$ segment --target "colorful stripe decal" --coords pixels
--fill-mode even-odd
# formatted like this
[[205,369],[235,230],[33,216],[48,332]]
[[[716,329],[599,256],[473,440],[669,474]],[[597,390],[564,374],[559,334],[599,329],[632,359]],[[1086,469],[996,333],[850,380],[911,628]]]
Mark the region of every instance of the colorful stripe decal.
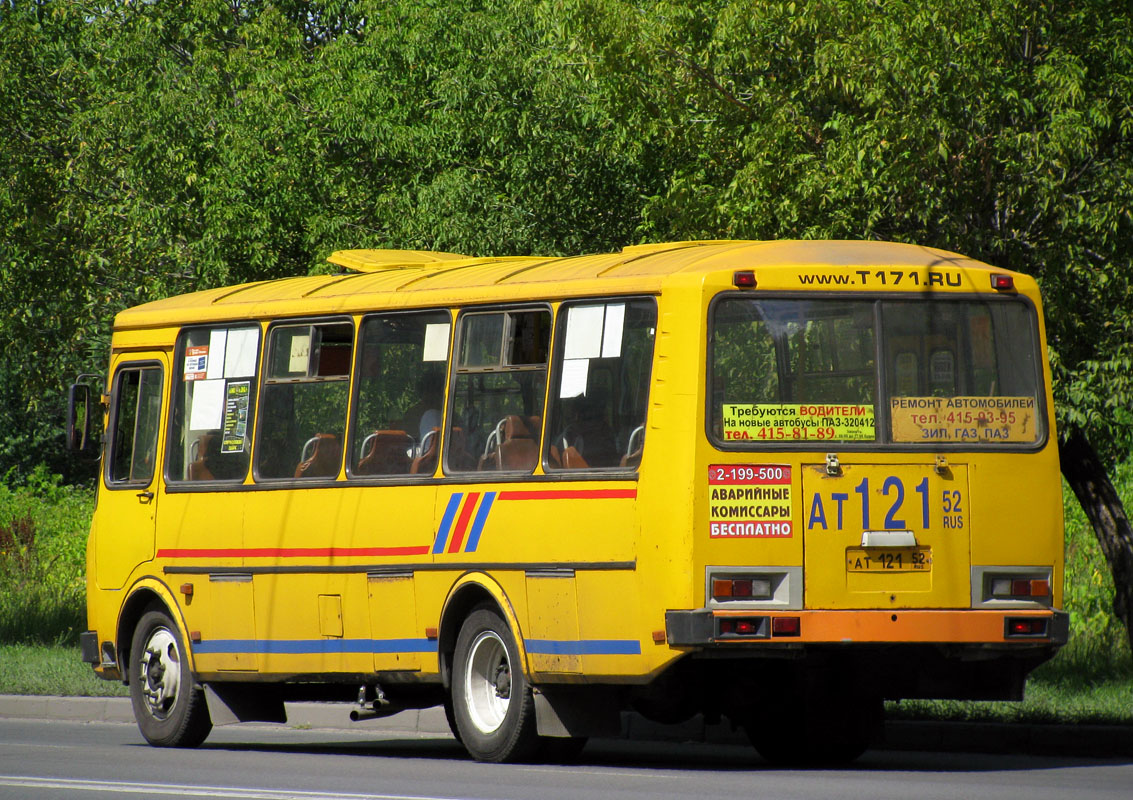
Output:
[[633,489],[589,489],[517,490],[499,492],[499,500],[542,500],[565,499],[636,499],[637,491],[634,487]]
[[479,492],[471,492],[463,504],[461,512],[457,522],[456,528],[450,544],[447,550],[448,553],[459,553],[467,527],[472,515],[473,510],[480,496]]
[[[261,654],[286,655],[344,654],[438,653],[438,640],[422,638],[404,638],[379,640],[363,639],[267,640],[251,639],[206,640],[195,644],[193,648],[197,654]],[[640,641],[635,640],[563,640],[529,639],[523,643],[529,653],[543,655],[641,655]]]
[[637,489],[573,489],[517,490],[481,493],[477,492],[454,492],[450,496],[431,550],[432,554],[450,553],[475,552],[489,515],[495,501],[536,500],[636,499]]
[[447,540],[448,534],[463,496],[461,493],[453,493],[450,497],[444,513],[440,527],[432,549],[432,554],[438,554],[444,552],[445,545]]
[[214,640],[203,641],[192,646],[197,654],[296,654],[361,653],[383,654],[388,653],[436,653],[438,649],[438,640],[407,638],[378,640],[364,639],[269,640],[249,639]]
[[526,649],[530,654],[552,655],[641,655],[640,641],[635,640],[564,640],[528,639],[523,643]]
[[426,545],[384,547],[248,548],[170,548],[158,550],[157,557],[173,559],[312,558],[390,557],[465,552],[475,552],[495,501],[543,500],[630,499],[636,499],[637,488],[625,489],[549,489],[478,492],[454,492],[450,496],[432,546]]
[[497,492],[487,492],[484,495],[472,526],[471,532],[469,536],[466,552],[475,552],[478,545],[479,539],[492,505],[497,496]]
[[162,549],[157,552],[157,558],[270,558],[293,557],[346,557],[423,555],[429,553],[429,546],[417,546],[352,548],[225,548],[203,549]]

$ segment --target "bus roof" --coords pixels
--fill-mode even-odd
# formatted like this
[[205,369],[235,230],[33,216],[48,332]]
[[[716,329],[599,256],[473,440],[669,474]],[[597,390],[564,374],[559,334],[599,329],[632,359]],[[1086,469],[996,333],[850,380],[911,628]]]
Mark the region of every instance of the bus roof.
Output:
[[373,309],[389,309],[515,300],[518,284],[540,284],[526,296],[551,298],[598,294],[656,293],[675,275],[694,277],[724,270],[767,270],[821,266],[832,270],[946,266],[968,270],[991,271],[990,266],[954,253],[916,245],[866,241],[747,241],[731,240],[632,245],[616,253],[561,257],[520,256],[476,258],[452,253],[396,250],[346,250],[333,253],[328,260],[344,269],[339,274],[279,279],[201,291],[167,298],[124,310],[115,318],[115,329],[151,328],[210,321],[338,314]]

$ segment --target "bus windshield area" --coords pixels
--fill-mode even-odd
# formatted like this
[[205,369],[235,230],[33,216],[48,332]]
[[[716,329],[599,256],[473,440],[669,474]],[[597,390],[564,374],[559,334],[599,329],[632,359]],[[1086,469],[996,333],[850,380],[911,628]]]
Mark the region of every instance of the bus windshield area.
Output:
[[712,439],[723,446],[827,441],[892,444],[1035,445],[1045,434],[1041,422],[1040,366],[1034,312],[1027,302],[1012,298],[943,300],[831,299],[779,299],[727,296],[715,304],[710,321],[709,423]]

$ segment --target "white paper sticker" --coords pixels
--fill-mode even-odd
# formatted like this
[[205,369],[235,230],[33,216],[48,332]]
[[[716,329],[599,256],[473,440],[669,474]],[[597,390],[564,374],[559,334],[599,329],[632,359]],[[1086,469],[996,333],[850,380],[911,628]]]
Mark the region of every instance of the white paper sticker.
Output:
[[222,379],[195,381],[189,426],[192,431],[221,429],[225,404],[224,394],[226,382]]
[[195,346],[187,348],[184,363],[184,368],[183,373],[185,381],[193,381],[204,380],[206,376],[208,365],[208,346]]
[[600,357],[601,352],[604,306],[571,306],[568,312],[566,338],[564,348],[564,359],[584,359]]
[[291,338],[290,357],[288,371],[291,373],[300,373],[307,374],[310,352],[310,335],[298,335]]
[[254,328],[228,330],[227,355],[225,361],[224,378],[254,377],[259,347],[259,330]]
[[606,305],[605,310],[605,321],[601,357],[606,358],[620,358],[624,323],[625,309],[625,303]]
[[566,399],[585,395],[587,387],[589,359],[582,358],[578,359],[564,359],[559,398]]
[[209,352],[210,356],[207,369],[207,379],[211,380],[223,378],[227,333],[227,329],[215,329],[210,331]]
[[435,323],[426,325],[422,362],[429,362],[446,361],[448,356],[448,345],[450,329],[450,323]]

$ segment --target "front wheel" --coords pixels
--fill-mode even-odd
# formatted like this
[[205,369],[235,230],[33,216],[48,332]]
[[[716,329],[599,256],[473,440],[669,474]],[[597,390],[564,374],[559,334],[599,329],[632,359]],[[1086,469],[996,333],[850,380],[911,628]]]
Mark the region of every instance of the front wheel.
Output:
[[196,747],[210,734],[212,726],[203,692],[195,683],[178,629],[164,610],[152,610],[143,615],[133,635],[129,664],[130,694],[134,715],[143,736],[151,745],[166,747]]
[[454,717],[460,740],[476,760],[496,762],[521,760],[533,754],[539,743],[531,689],[521,665],[518,648],[506,622],[493,608],[478,608],[466,619],[457,638],[451,691]]

